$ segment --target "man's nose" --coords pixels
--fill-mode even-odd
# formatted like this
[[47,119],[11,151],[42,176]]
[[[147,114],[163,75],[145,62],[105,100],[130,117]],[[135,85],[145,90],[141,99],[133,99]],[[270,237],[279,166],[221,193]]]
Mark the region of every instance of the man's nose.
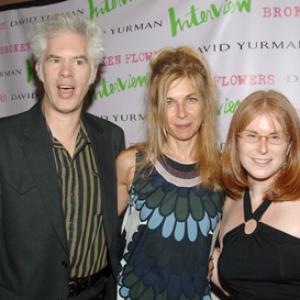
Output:
[[63,62],[61,65],[60,74],[64,77],[70,77],[72,74],[72,67],[70,62]]

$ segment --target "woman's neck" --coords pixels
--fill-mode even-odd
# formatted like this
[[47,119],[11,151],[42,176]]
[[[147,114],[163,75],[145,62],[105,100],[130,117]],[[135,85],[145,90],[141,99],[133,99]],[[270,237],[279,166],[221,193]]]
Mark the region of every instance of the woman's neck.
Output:
[[164,147],[163,152],[165,155],[174,160],[185,164],[191,164],[197,162],[196,155],[192,152],[196,152],[194,151],[187,150],[185,151],[182,149],[176,148]]

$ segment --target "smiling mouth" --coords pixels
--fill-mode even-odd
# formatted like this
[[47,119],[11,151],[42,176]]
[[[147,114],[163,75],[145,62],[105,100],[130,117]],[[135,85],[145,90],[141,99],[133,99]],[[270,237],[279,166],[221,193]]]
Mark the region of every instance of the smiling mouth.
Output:
[[270,159],[261,159],[253,158],[253,161],[257,164],[264,165],[270,162],[272,160]]

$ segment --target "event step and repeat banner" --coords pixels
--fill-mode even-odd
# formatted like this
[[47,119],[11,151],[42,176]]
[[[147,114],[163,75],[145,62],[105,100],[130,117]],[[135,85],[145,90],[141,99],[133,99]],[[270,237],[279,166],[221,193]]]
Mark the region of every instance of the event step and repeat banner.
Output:
[[33,24],[59,14],[85,15],[101,24],[104,32],[105,46],[105,57],[99,80],[91,94],[93,100],[88,110],[92,113],[118,124],[125,130],[127,145],[143,141],[144,133],[146,89],[148,78],[148,63],[158,49],[167,46],[177,46],[186,45],[195,47],[205,56],[211,66],[218,89],[219,101],[217,112],[219,125],[219,142],[221,147],[224,142],[231,117],[244,97],[255,90],[262,89],[275,89],[285,94],[300,113],[300,0],[294,0],[201,0],[70,0],[55,4],[0,12],[0,117],[11,115],[26,110],[36,102],[38,95],[34,78],[30,47],[27,36]]

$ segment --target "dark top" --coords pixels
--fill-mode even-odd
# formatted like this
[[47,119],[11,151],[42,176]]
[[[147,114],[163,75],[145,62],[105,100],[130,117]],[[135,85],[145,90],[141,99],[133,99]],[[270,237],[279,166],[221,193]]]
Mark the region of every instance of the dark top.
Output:
[[[50,300],[67,299],[70,278],[69,249],[65,225],[65,217],[63,212],[59,184],[52,147],[52,141],[39,103],[30,110],[14,116],[5,117],[0,120],[0,265],[0,300]],[[90,139],[99,174],[101,186],[101,200],[105,235],[108,252],[108,262],[115,275],[117,271],[119,242],[118,235],[117,200],[115,165],[115,159],[117,155],[124,147],[124,136],[121,128],[107,121],[87,113],[82,113],[82,121]],[[106,299],[115,299],[114,279],[112,275],[105,283],[107,287]],[[99,279],[98,285],[85,291],[91,298],[96,298],[102,283]]]
[[245,220],[254,219],[257,221],[257,228],[250,234],[245,234],[245,223],[241,224],[230,231],[224,236],[223,243],[223,249],[219,259],[218,268],[220,280],[225,289],[230,293],[233,299],[277,300],[300,299],[300,239],[272,227],[259,221],[259,220],[272,201],[264,200],[253,214],[251,208],[251,203],[248,190],[246,190],[244,197],[244,208]]

